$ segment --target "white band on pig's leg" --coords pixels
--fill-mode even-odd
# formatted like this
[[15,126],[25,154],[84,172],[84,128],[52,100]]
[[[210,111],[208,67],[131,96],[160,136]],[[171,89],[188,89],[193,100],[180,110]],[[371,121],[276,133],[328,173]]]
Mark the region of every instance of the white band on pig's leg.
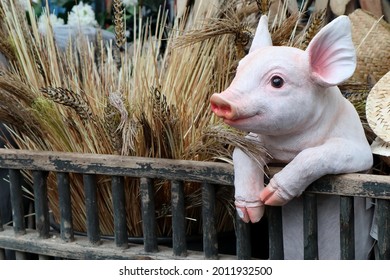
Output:
[[260,201],[249,201],[241,200],[236,198],[235,203],[236,209],[239,216],[244,222],[248,222],[250,221],[253,223],[257,222],[261,219],[264,214],[264,204]]

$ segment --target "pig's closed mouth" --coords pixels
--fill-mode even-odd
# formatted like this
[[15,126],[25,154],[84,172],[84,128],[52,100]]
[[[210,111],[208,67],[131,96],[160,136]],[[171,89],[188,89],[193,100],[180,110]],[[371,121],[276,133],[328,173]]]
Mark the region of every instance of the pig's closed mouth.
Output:
[[254,120],[252,119],[257,118],[255,119],[260,118],[260,114],[254,114],[256,115],[246,116],[240,116],[239,118],[229,119],[225,118],[224,121],[227,124],[233,126],[252,125],[250,124],[257,123],[252,121]]

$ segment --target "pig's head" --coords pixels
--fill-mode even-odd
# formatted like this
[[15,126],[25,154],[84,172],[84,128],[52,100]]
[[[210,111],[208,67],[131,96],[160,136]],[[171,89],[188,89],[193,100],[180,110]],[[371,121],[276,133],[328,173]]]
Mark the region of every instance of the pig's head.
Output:
[[307,128],[313,122],[320,118],[322,110],[326,107],[326,94],[330,94],[327,88],[337,85],[350,77],[354,72],[356,65],[355,49],[351,39],[350,20],[345,16],[340,16],[327,25],[314,37],[305,51],[291,47],[272,46],[271,36],[268,30],[268,21],[266,16],[261,16],[249,53],[239,63],[235,77],[230,86],[220,94],[216,93],[211,96],[211,108],[216,115],[224,119],[225,123],[242,130],[268,135],[281,135]]

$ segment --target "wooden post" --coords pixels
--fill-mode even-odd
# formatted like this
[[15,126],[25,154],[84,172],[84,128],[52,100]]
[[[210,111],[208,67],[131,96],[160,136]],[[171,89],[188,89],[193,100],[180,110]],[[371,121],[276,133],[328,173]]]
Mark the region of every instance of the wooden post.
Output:
[[236,213],[236,239],[237,237],[236,244],[236,251],[237,259],[241,260],[250,259],[251,257],[251,242],[250,229],[250,225],[247,223],[243,222],[241,218]]
[[40,238],[49,238],[50,224],[49,215],[49,211],[47,193],[47,186],[46,181],[48,174],[47,172],[39,171],[33,171],[34,193],[35,217],[36,226]]
[[319,259],[318,250],[318,234],[317,211],[317,204],[316,195],[314,194],[305,193],[303,196],[303,213],[304,235],[304,259],[314,260]]
[[203,247],[206,260],[207,259],[218,259],[218,245],[216,225],[215,218],[215,202],[216,204],[215,195],[215,189],[214,185],[206,183],[202,183],[202,210],[203,232]]
[[378,224],[378,241],[379,255],[379,259],[384,260],[390,260],[390,200],[378,199],[377,202]]
[[175,180],[171,182],[171,194],[172,212],[172,216],[173,250],[173,254],[176,256],[187,256],[186,231],[185,211],[184,196],[184,185],[183,181]]
[[272,260],[284,260],[283,232],[282,221],[282,208],[277,206],[267,206],[266,210],[267,210],[268,219],[269,235],[269,258]]
[[145,252],[157,252],[158,250],[156,228],[155,211],[154,192],[153,183],[152,179],[148,178],[141,178],[140,184],[141,198],[141,203],[143,224],[144,244],[144,248]]
[[355,259],[355,242],[354,219],[354,197],[344,196],[340,196],[340,245],[341,253],[340,258],[343,260],[351,260]]
[[59,200],[60,216],[60,225],[61,239],[66,242],[70,242],[74,240],[73,221],[72,214],[71,197],[69,177],[69,173],[57,172],[57,180]]
[[122,248],[128,248],[128,240],[126,215],[125,202],[124,177],[119,176],[112,176],[112,193],[114,216],[114,220],[115,242],[117,247]]
[[10,187],[10,194],[12,207],[13,219],[13,225],[14,231],[16,235],[22,235],[26,233],[25,229],[24,214],[23,200],[22,187],[21,182],[22,176],[19,170],[13,169],[9,169]]
[[83,176],[84,182],[85,196],[85,200],[87,219],[87,233],[90,243],[94,245],[100,245],[100,235],[99,220],[98,209],[97,194],[97,190],[96,175],[84,174]]

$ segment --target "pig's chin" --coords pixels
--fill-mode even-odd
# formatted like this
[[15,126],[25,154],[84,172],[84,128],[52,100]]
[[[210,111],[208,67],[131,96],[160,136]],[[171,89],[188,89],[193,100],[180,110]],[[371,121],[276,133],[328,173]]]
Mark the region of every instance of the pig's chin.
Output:
[[251,116],[247,117],[243,117],[235,119],[224,119],[225,124],[229,125],[240,130],[249,132],[255,130],[257,126],[256,124],[262,123],[261,122],[261,116],[256,114],[256,115]]

